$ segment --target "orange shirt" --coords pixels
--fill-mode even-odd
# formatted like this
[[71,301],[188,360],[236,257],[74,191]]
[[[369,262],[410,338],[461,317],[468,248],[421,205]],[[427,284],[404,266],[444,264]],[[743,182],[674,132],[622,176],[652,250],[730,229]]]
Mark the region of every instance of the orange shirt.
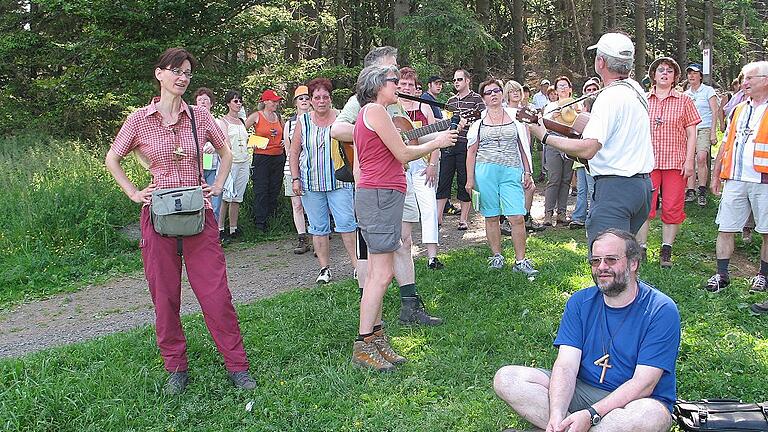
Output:
[[279,117],[276,113],[277,120],[274,122],[269,122],[262,112],[258,112],[259,119],[255,126],[255,134],[269,139],[267,147],[263,149],[254,148],[254,154],[271,155],[279,155],[284,152],[282,136],[282,128]]

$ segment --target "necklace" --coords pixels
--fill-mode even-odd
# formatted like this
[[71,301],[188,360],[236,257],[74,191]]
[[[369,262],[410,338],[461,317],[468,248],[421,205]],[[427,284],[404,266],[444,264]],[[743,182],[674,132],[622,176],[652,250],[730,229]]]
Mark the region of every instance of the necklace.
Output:
[[599,381],[602,385],[604,381],[607,369],[613,368],[611,364],[609,364],[610,356],[609,352],[614,338],[617,334],[619,334],[627,319],[631,313],[638,295],[639,295],[639,285],[637,285],[635,297],[630,304],[621,322],[614,332],[612,334],[608,326],[607,311],[607,306],[603,299],[601,311],[603,317],[602,322],[605,326],[606,333],[608,333],[609,338],[606,345],[605,338],[605,334],[601,331],[601,346],[604,354],[593,362],[593,364],[599,367],[603,367]]

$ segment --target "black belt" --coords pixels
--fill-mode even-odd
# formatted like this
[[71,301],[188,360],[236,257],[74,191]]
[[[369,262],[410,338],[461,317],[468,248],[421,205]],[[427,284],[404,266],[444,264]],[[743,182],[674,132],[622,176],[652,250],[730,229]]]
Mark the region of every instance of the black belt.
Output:
[[596,181],[597,180],[604,178],[641,178],[645,179],[650,177],[650,173],[640,173],[630,176],[608,175],[601,175],[595,176],[593,177]]

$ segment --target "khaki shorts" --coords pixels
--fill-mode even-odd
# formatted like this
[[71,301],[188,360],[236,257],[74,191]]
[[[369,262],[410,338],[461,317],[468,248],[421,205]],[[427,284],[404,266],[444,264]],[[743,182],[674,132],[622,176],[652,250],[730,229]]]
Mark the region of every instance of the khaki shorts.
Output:
[[393,252],[400,248],[401,244],[402,223],[405,194],[397,190],[385,189],[371,189],[359,188],[355,194],[355,213],[358,219],[358,226],[370,253],[379,254]]
[[[574,413],[578,411],[586,409],[604,398],[611,393],[611,392],[592,386],[577,378],[574,394],[568,408],[569,413]],[[539,368],[537,369],[541,371],[551,378],[551,370]]]
[[711,129],[707,128],[705,129],[697,129],[696,152],[705,151],[710,153],[711,147],[711,143],[710,139]]
[[768,184],[763,184],[729,180],[724,182],[716,222],[719,226],[718,231],[723,232],[741,232],[751,214],[754,214],[755,226],[755,231],[761,234],[768,234]]

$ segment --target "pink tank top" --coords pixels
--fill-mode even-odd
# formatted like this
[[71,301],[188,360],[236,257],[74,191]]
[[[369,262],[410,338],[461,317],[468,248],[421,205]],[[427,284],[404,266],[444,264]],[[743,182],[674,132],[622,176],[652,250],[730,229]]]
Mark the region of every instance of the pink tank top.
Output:
[[360,178],[356,184],[357,188],[370,189],[391,189],[406,193],[407,184],[403,166],[386,146],[376,132],[372,130],[365,124],[364,115],[370,104],[362,108],[356,120],[354,130],[354,141],[360,166]]

